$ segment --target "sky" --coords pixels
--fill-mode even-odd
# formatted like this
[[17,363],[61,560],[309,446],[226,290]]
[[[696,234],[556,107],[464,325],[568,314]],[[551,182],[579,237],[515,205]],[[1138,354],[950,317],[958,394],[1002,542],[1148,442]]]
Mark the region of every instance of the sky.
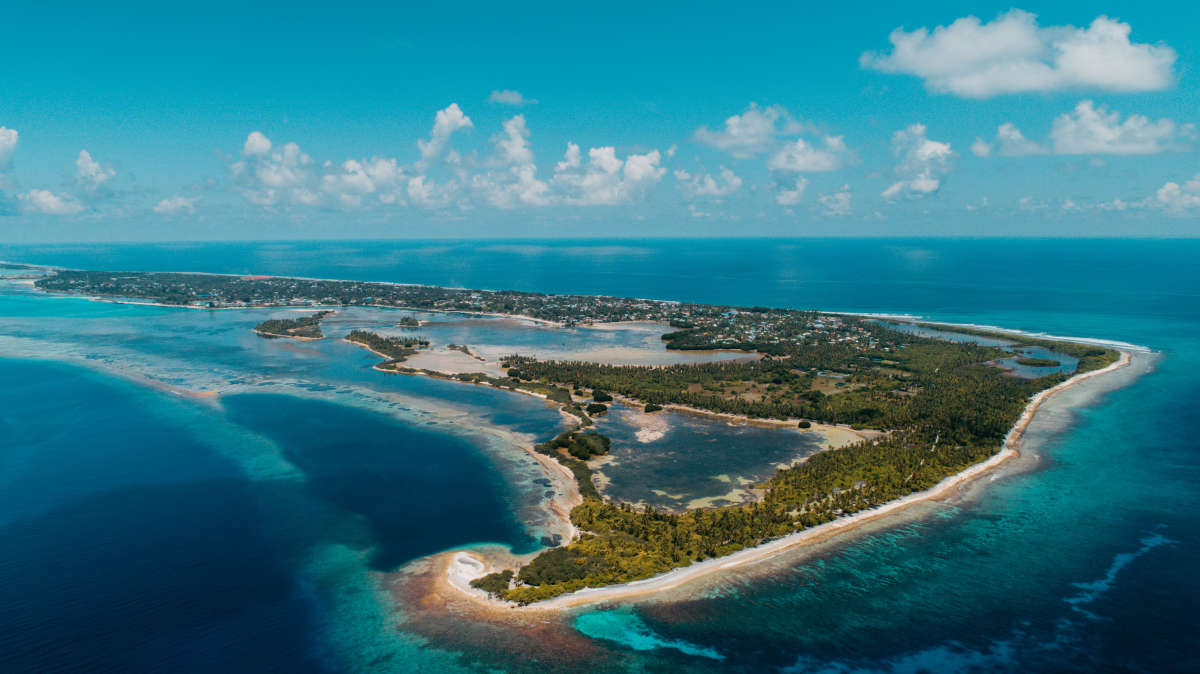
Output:
[[228,3],[217,0],[200,4],[6,2],[0,15],[0,242],[373,238],[860,236],[1200,236],[1200,2],[912,3],[709,3],[411,3]]

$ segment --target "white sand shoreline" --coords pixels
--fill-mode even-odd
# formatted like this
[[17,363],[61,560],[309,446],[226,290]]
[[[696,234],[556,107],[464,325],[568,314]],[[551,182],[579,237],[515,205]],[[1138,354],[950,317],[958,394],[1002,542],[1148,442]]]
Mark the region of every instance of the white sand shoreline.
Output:
[[984,461],[946,478],[931,488],[837,520],[722,557],[695,563],[651,578],[615,585],[584,589],[527,606],[497,600],[468,585],[471,580],[494,570],[486,558],[469,551],[454,552],[446,568],[448,584],[470,599],[492,608],[502,608],[515,611],[556,611],[604,601],[629,600],[672,589],[713,573],[752,564],[775,556],[789,549],[806,544],[814,544],[922,502],[944,498],[963,486],[1020,454],[1019,446],[1026,429],[1043,403],[1054,395],[1087,380],[1130,365],[1131,353],[1122,349],[1118,360],[1104,368],[1080,374],[1033,396],[1014,425],[1005,437],[1001,451]]

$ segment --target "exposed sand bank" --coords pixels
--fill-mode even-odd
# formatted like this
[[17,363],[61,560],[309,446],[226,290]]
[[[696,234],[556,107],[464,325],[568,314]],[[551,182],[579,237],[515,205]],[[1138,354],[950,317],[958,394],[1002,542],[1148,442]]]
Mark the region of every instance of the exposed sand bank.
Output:
[[480,372],[496,378],[502,378],[506,376],[498,361],[491,361],[469,355],[461,351],[452,349],[431,347],[420,351],[404,360],[405,366],[420,370],[429,370],[450,375]]
[[252,331],[261,336],[269,338],[274,338],[291,339],[299,341],[318,341],[325,338],[323,337],[316,337],[282,334],[255,329]]

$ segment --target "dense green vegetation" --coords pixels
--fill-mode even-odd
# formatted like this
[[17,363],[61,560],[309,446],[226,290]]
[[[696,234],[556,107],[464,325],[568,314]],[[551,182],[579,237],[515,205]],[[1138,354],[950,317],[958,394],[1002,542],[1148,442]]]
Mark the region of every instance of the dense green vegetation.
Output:
[[504,570],[493,574],[489,574],[471,581],[471,586],[480,589],[497,596],[507,590],[510,582],[514,574],[512,570]]
[[[886,436],[815,455],[762,483],[763,499],[750,505],[672,513],[607,502],[589,495],[571,514],[572,522],[584,533],[569,545],[545,551],[517,572],[496,595],[522,604],[577,590],[645,578],[703,559],[722,556],[923,490],[993,455],[1031,396],[1068,378],[1060,372],[1034,380],[1009,376],[988,362],[1010,353],[992,348],[893,333],[882,337],[880,351],[846,352],[839,361],[833,348],[815,355],[788,354],[755,362],[661,367],[608,366],[589,363],[545,363],[523,358],[519,364],[525,376],[547,383],[617,392],[635,399],[685,403],[719,411],[747,410],[785,418],[801,416],[830,423],[851,419],[891,431]],[[820,362],[823,370],[846,374],[855,389],[815,396],[809,387],[820,372],[796,367],[797,362]],[[1112,350],[1068,347],[1053,342],[1055,351],[1075,350],[1083,371],[1112,363],[1118,355]],[[746,382],[762,382],[769,395],[754,401],[723,395],[734,381],[738,391],[754,390]]]
[[322,320],[335,312],[326,310],[293,319],[272,319],[264,321],[255,326],[254,331],[265,337],[288,337],[312,339],[320,339],[324,336],[319,327]]
[[429,340],[419,337],[407,337],[385,336],[362,330],[354,330],[345,337],[346,341],[362,345],[379,354],[389,359],[388,363],[398,363],[415,354],[418,350],[429,346]]
[[[894,333],[896,345],[877,351],[823,347],[801,349],[796,353],[749,362],[723,362],[656,367],[611,365],[583,362],[520,360],[520,367],[523,378],[594,390],[608,398],[607,390],[647,403],[683,405],[713,411],[762,418],[788,419],[799,418],[873,428],[896,428],[905,426],[931,398],[957,397],[959,406],[982,386],[1006,386],[992,383],[998,371],[981,363],[1011,355],[1004,351],[972,344],[956,344]],[[832,396],[817,389],[817,383],[824,371],[843,375],[847,389]]]
[[592,432],[566,431],[560,434],[548,443],[549,447],[556,450],[562,449],[575,458],[582,460],[587,460],[595,456],[603,455],[608,453],[611,445],[610,439],[600,433]]
[[1019,357],[1014,361],[1019,365],[1033,367],[1056,367],[1062,364],[1059,361],[1050,359],[1027,357]]
[[[578,484],[580,492],[585,500],[600,500],[600,493],[596,490],[593,480],[593,473],[590,467],[582,460],[573,456],[556,444],[559,438],[567,434],[561,434],[553,440],[535,445],[534,449],[540,453],[552,457],[571,470]],[[609,438],[593,433],[578,433],[578,435],[594,435],[604,439],[601,442],[606,453],[609,445]],[[598,442],[594,440],[584,440],[589,443]]]

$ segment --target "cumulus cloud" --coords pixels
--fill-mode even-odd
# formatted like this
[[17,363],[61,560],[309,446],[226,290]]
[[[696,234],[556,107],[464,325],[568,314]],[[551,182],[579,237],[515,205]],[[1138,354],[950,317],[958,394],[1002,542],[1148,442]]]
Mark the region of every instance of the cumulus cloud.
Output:
[[347,207],[357,207],[362,205],[367,197],[374,196],[379,203],[386,204],[404,203],[404,193],[406,188],[405,171],[394,158],[373,157],[361,160],[350,159],[343,162],[335,168],[326,172],[321,179],[321,191],[335,199],[338,204]]
[[1001,156],[1016,157],[1046,154],[1049,150],[1045,147],[1025,137],[1021,130],[1012,123],[1006,122],[998,127],[994,141],[988,142],[978,137],[971,147],[971,151],[977,156],[984,157],[990,156],[993,152]]
[[1185,146],[1187,141],[1195,137],[1195,127],[1191,125],[1179,125],[1168,119],[1153,121],[1142,115],[1130,115],[1122,121],[1118,112],[1108,111],[1106,107],[1094,105],[1089,99],[1079,103],[1072,112],[1062,114],[1054,120],[1050,136],[1056,154],[1095,154],[1140,155],[1153,154],[1178,149]]
[[543,206],[551,203],[550,186],[538,178],[532,150],[529,142],[530,134],[523,115],[516,115],[503,123],[503,133],[494,139],[496,150],[496,160],[501,167],[472,177],[472,186],[490,204],[497,207],[508,209],[520,206]]
[[948,171],[955,154],[952,150],[950,144],[929,139],[926,134],[927,128],[922,124],[915,124],[894,133],[892,141],[893,152],[900,160],[894,172],[901,178],[883,191],[882,195],[885,199],[892,200],[901,196],[920,197],[937,191],[940,187],[941,179]]
[[566,151],[565,151],[563,160],[557,163],[555,169],[556,172],[562,172],[577,168],[581,165],[581,151],[579,146],[572,142],[568,142]]
[[985,24],[973,16],[962,17],[948,25],[907,31],[899,27],[890,34],[891,53],[865,52],[859,59],[864,68],[919,76],[932,91],[971,98],[985,98],[1007,94],[1069,90],[1092,90],[1114,92],[1158,91],[1170,87],[1174,80],[1175,51],[1166,45],[1130,42],[1131,25],[1101,15],[1085,29],[1069,25],[1040,27],[1034,14],[1014,9]]
[[786,144],[771,156],[768,162],[768,168],[777,171],[804,172],[818,172],[833,171],[842,167],[844,158],[849,154],[842,136],[826,136],[823,141],[823,147],[818,148],[803,138],[798,138]]
[[446,183],[438,184],[424,175],[419,175],[408,179],[406,189],[409,202],[415,206],[425,208],[441,208],[450,204],[458,190],[458,184],[452,181]]
[[746,158],[769,151],[775,144],[776,136],[799,133],[804,128],[791,117],[784,107],[776,105],[761,107],[752,102],[742,114],[729,116],[720,130],[711,130],[704,125],[695,132],[696,141],[726,152],[737,158]]
[[195,212],[195,205],[199,198],[197,197],[187,197],[179,195],[175,195],[161,200],[153,208],[153,212],[161,214],[168,214],[191,213]]
[[806,188],[808,184],[808,179],[802,176],[798,176],[790,185],[782,187],[776,195],[775,198],[776,203],[783,206],[793,206],[799,203],[802,199]]
[[564,203],[583,205],[613,205],[629,203],[640,200],[666,174],[666,169],[660,166],[661,154],[657,149],[644,154],[630,154],[623,160],[616,156],[615,148],[611,146],[589,149],[587,162],[583,162],[578,147],[569,143],[564,160],[558,163],[553,180],[554,185],[562,190]]
[[83,206],[69,194],[57,194],[41,189],[34,189],[19,195],[19,199],[24,205],[26,209],[32,212],[54,215],[68,215],[78,213],[83,210]]
[[[606,205],[631,203],[641,199],[666,175],[659,150],[619,157],[613,147],[592,148],[585,154],[577,144],[569,143],[550,180],[539,177],[525,116],[518,114],[502,122],[502,131],[491,139],[493,151],[483,158],[459,155],[446,146],[452,134],[473,124],[453,103],[437,113],[429,141],[418,141],[422,156],[407,165],[387,156],[317,163],[294,142],[278,146],[260,132],[253,132],[244,140],[242,156],[230,166],[235,188],[251,203],[273,208],[292,206],[323,206],[349,209],[396,205],[435,209],[455,205],[466,209],[477,203],[505,209],[554,205]],[[741,178],[724,169],[718,176],[700,176],[695,181],[696,195],[715,196],[731,193],[741,186]],[[161,213],[174,205],[164,200]],[[445,167],[431,165],[438,158]],[[438,175],[444,167],[449,177]]]
[[269,153],[272,147],[271,141],[262,133],[258,131],[253,131],[248,136],[243,145],[242,154],[249,156],[264,156]]
[[702,197],[723,198],[736,192],[743,186],[743,180],[731,170],[725,167],[721,167],[718,177],[707,173],[694,175],[684,170],[674,170],[674,175],[683,193],[689,198]]
[[110,167],[106,167],[95,161],[84,148],[79,154],[76,160],[76,181],[89,190],[94,190],[115,176],[115,171]]
[[436,113],[435,120],[429,141],[417,141],[423,162],[428,163],[440,157],[446,148],[452,135],[459,130],[473,128],[473,124],[469,117],[465,115],[457,103],[453,103]]
[[19,135],[17,131],[6,127],[0,126],[0,170],[7,169],[18,142]]
[[488,101],[494,103],[518,107],[528,105],[533,105],[539,102],[535,99],[526,99],[519,91],[513,90],[493,90],[489,96]]
[[516,115],[502,123],[504,134],[497,138],[496,145],[502,160],[508,163],[519,165],[533,164],[533,155],[529,142],[530,133],[523,115]]
[[272,206],[285,203],[312,205],[320,199],[312,189],[313,176],[311,156],[303,153],[297,143],[291,142],[273,151],[271,141],[262,133],[255,131],[249,135],[243,146],[245,159],[234,163],[231,167],[234,179],[244,197],[251,202],[263,206]]
[[850,189],[848,185],[843,185],[841,189],[833,193],[821,195],[818,200],[821,205],[825,215],[838,216],[848,215],[851,211],[851,201],[852,197]]
[[1148,201],[1147,205],[1165,210],[1174,214],[1182,214],[1193,209],[1200,209],[1200,173],[1181,185],[1175,182],[1168,182],[1156,191],[1153,197]]

